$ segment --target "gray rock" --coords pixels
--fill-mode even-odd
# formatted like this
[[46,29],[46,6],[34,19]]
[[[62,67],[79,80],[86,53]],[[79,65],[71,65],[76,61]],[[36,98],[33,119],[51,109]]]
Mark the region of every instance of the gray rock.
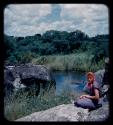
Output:
[[[105,80],[108,84],[108,78],[104,76],[107,75],[105,73],[105,69],[101,69],[103,70],[100,70],[96,72],[95,73],[95,79],[99,84],[101,96],[104,97],[105,95],[105,99],[106,97],[108,101],[108,93],[110,86],[110,85],[105,83]],[[104,78],[104,82],[103,80]],[[106,71],[106,73],[107,73],[107,72]]]
[[102,107],[96,110],[90,112],[86,120],[87,121],[104,121],[108,119],[109,117],[109,104],[104,104]]
[[95,72],[95,79],[99,84],[101,87],[103,78],[104,77],[105,69],[101,69],[103,70],[97,70],[99,71]]
[[22,118],[15,120],[18,121],[83,121],[87,118],[88,112],[88,110],[86,109],[78,108],[73,105],[74,104],[69,104],[65,105],[67,104],[64,104],[60,105],[50,109],[44,111],[36,112],[32,114]]
[[108,104],[106,105],[102,105],[104,106],[100,108],[89,112],[88,109],[85,109],[76,107],[72,104],[64,104],[57,106],[44,111],[36,112],[24,117],[18,119],[15,121],[33,121],[31,122],[36,121],[104,121],[108,118],[109,114],[109,108]]
[[14,66],[10,67],[12,66],[9,67],[7,66],[4,71],[4,77],[5,91],[10,91],[14,90],[14,91],[18,90],[22,88],[29,87],[33,84],[36,84],[38,88],[39,86],[40,88],[40,84],[43,84],[43,86],[48,86],[47,84],[51,82],[51,83],[55,84],[55,81],[52,76],[50,71],[43,65],[37,65],[29,64],[25,64],[27,65]]

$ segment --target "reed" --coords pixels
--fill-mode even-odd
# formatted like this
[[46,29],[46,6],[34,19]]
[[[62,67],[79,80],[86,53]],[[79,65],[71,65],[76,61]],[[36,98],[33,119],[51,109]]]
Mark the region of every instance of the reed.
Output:
[[68,70],[69,72],[69,70],[72,71],[96,71],[100,69],[104,68],[104,60],[100,60],[99,62],[95,64],[96,63],[92,62],[92,59],[94,55],[93,55],[86,53],[76,53],[76,54],[60,55],[55,55],[43,56],[39,56],[39,57],[32,60],[32,63],[37,64],[39,64],[44,65],[53,70],[64,71]]

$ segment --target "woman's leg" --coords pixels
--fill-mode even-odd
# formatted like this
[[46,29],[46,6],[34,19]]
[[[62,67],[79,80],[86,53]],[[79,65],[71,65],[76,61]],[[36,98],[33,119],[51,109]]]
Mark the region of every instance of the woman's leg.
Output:
[[74,104],[76,105],[74,106],[81,107],[87,109],[95,109],[96,107],[92,101],[92,100],[87,98],[83,98],[81,99],[77,99],[77,100]]

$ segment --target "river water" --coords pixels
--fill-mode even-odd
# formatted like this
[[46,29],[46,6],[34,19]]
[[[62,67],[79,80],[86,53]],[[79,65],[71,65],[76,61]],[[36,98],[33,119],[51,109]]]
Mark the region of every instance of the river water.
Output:
[[58,72],[53,72],[53,75],[55,79],[56,83],[56,95],[57,95],[61,94],[64,90],[69,91],[76,92],[74,93],[78,92],[81,93],[79,92],[83,92],[83,88],[86,83],[86,74],[82,72],[83,73],[79,72],[71,71],[66,72],[56,71]]

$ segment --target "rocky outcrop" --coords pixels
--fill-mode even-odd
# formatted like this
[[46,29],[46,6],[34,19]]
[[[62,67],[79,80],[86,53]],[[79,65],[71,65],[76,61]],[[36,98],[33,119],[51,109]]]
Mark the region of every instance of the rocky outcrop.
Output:
[[71,104],[66,104],[68,105],[63,104],[61,105],[60,105],[50,109],[44,111],[36,112],[28,116],[21,118],[15,121],[83,121],[85,120],[88,113],[88,110],[86,109],[83,110],[82,108],[77,108],[73,106],[75,105]]
[[[96,72],[95,73],[95,78],[96,80],[99,84],[101,96],[108,100],[109,100],[108,97],[109,96],[108,93],[110,87],[108,81],[109,83],[108,76],[108,72],[104,71],[106,70],[105,69],[99,70]],[[107,77],[106,78],[106,76],[107,76]],[[106,85],[106,83],[107,83],[107,84]]]
[[109,109],[108,105],[105,105],[102,107],[93,111],[90,111],[89,113],[88,109],[85,109],[76,107],[72,104],[63,104],[58,106],[57,106],[53,108],[43,111],[32,113],[32,114],[16,120],[17,121],[103,121],[107,120],[107,119],[109,115]]
[[110,112],[109,109],[109,105],[107,102],[106,104],[102,104],[104,105],[100,108],[96,110],[90,112],[86,120],[87,121],[103,121],[108,120],[108,119],[110,115],[109,116]]
[[4,71],[4,77],[5,91],[9,91],[16,90],[27,87],[31,87],[34,83],[37,87],[41,87],[40,86],[41,83],[43,87],[45,86],[49,86],[46,84],[54,83],[55,85],[55,82],[52,76],[50,71],[44,66],[43,65],[39,65],[25,64],[27,65],[16,66],[10,67],[6,67]]
[[103,70],[97,70],[99,71],[95,72],[95,78],[96,80],[99,84],[101,87],[103,78],[104,77],[105,69],[101,69]]

